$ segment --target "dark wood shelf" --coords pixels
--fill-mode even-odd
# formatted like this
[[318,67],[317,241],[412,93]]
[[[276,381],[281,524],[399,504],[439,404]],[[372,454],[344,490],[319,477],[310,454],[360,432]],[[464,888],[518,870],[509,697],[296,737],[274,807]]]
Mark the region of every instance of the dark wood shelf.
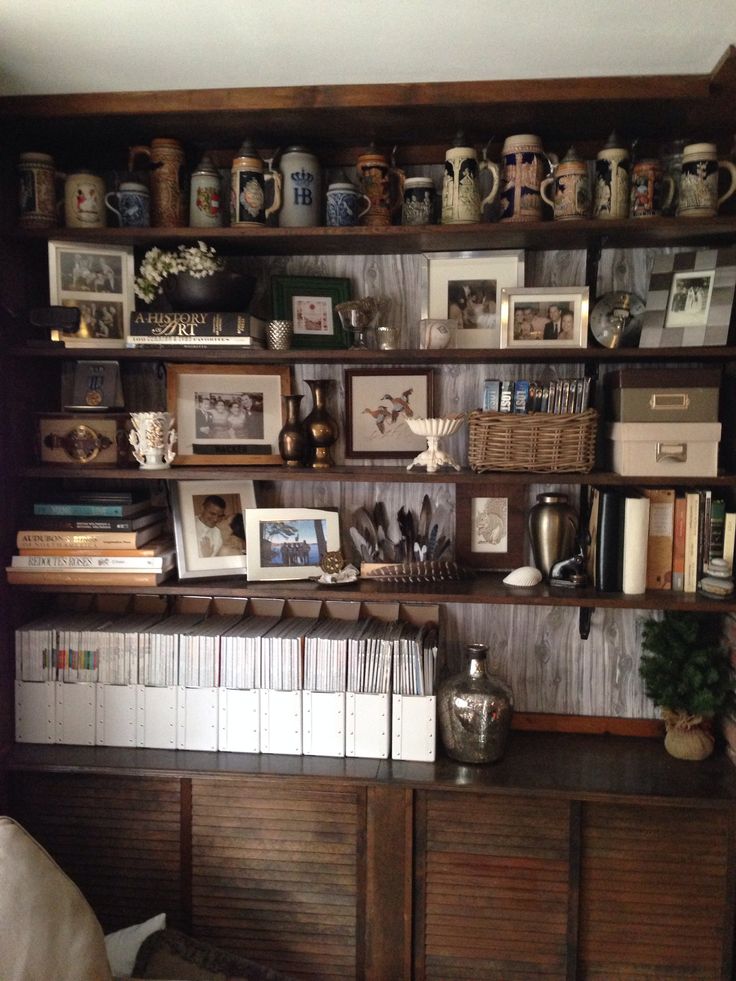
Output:
[[523,793],[551,797],[597,800],[618,799],[675,805],[722,802],[726,806],[736,798],[736,769],[722,753],[695,765],[669,757],[660,740],[624,736],[515,732],[511,734],[503,760],[491,765],[469,766],[456,763],[440,755],[435,763],[425,763],[313,757],[74,746],[17,744],[8,753],[6,764],[10,771],[193,777],[242,774],[277,778],[336,779],[412,787],[418,789],[458,790],[494,794]]
[[[590,588],[583,589],[543,584],[530,588],[515,588],[502,584],[503,574],[479,573],[470,579],[435,583],[393,583],[364,578],[345,585],[325,586],[309,580],[284,582],[278,581],[249,582],[243,577],[224,577],[196,580],[180,580],[174,575],[158,586],[105,585],[105,592],[168,595],[196,595],[290,599],[342,600],[346,601],[383,600],[388,602],[451,603],[488,605],[552,606],[654,610],[681,610],[720,613],[736,611],[736,596],[724,601],[699,595],[668,591],[652,591],[641,594],[602,593]],[[14,585],[13,589],[50,593],[96,593],[100,587],[73,585],[47,585],[39,584]]]
[[[89,243],[150,247],[156,244],[168,247],[205,238],[222,253],[254,253],[266,255],[333,254],[395,254],[466,250],[526,249],[530,250],[651,247],[677,245],[724,245],[736,238],[736,216],[720,216],[713,218],[656,217],[644,219],[508,222],[448,225],[335,228],[330,227],[298,228],[257,227],[253,228],[109,228],[84,230],[82,238]],[[80,229],[57,228],[49,230],[18,230],[10,236],[19,241],[48,240],[79,241]]]

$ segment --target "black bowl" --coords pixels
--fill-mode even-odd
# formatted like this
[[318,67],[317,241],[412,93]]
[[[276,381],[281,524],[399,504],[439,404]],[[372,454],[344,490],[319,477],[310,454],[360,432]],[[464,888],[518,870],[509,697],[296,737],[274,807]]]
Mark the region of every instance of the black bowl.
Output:
[[187,273],[168,278],[164,286],[164,293],[175,310],[186,311],[246,312],[252,299],[256,284],[256,277],[222,270],[201,278],[197,278]]

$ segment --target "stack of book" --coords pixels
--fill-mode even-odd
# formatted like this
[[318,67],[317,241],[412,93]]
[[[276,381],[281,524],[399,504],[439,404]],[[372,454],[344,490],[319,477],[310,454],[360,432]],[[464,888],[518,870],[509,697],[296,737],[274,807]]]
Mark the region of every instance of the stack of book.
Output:
[[54,499],[33,503],[33,514],[26,519],[16,538],[18,553],[12,557],[11,566],[6,569],[8,581],[15,584],[148,586],[160,584],[175,566],[175,544],[165,532],[166,511],[152,506],[149,496],[139,497],[133,492],[85,492],[54,495]]
[[540,382],[523,379],[512,381],[503,381],[496,379],[486,379],[484,383],[483,396],[483,411],[495,411],[505,413],[530,413],[534,412],[558,414],[582,413],[590,407],[590,394],[591,377]]
[[736,534],[736,512],[727,508],[726,501],[709,489],[691,489],[661,488],[631,489],[597,488],[592,491],[589,530],[589,572],[597,589],[606,592],[642,593],[648,590],[673,590],[694,594],[709,562],[717,558],[725,559],[733,570],[734,545]]

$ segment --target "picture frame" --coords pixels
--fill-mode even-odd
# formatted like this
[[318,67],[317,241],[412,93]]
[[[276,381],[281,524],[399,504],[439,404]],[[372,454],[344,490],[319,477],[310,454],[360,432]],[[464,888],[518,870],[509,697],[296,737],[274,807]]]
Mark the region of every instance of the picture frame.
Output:
[[350,299],[351,281],[348,277],[272,276],[271,282],[273,316],[277,319],[284,319],[292,322],[294,330],[292,348],[325,348],[336,349],[348,346],[339,317],[335,311],[336,305]]
[[499,251],[470,251],[430,253],[423,256],[422,275],[422,299],[421,318],[454,319],[458,325],[454,335],[454,347],[459,348],[497,348],[501,347],[500,310],[502,289],[524,286],[525,264],[523,249]]
[[185,481],[173,481],[172,507],[178,574],[180,579],[228,576],[246,574],[246,560],[245,513],[257,506],[253,482],[246,480],[225,480]]
[[65,346],[91,348],[125,347],[131,313],[134,308],[134,256],[132,247],[49,240],[48,248],[50,305],[54,306],[75,307],[80,310],[80,330],[73,335],[61,334],[53,339],[64,340]]
[[407,412],[418,417],[432,416],[433,407],[433,369],[378,369],[345,369],[346,425],[346,457],[355,459],[388,458],[410,458],[426,448],[426,438],[413,434],[405,422]]
[[583,349],[587,347],[589,308],[589,287],[532,287],[513,289],[501,289],[501,348],[535,348],[546,347],[550,349],[572,348]]
[[656,255],[651,272],[638,347],[668,347],[719,346],[728,344],[736,284],[736,246],[723,249],[708,249]]
[[245,513],[247,575],[249,580],[295,580],[321,576],[320,559],[325,552],[340,551],[339,514],[335,511],[305,508],[256,508]]
[[291,394],[291,370],[289,366],[194,364],[167,363],[166,367],[167,377],[167,410],[175,416],[178,439],[174,465],[270,465],[283,463],[278,448],[278,435],[285,421],[282,396]]
[[523,565],[525,556],[526,512],[519,485],[490,482],[468,484],[458,483],[456,487],[456,530],[455,539],[456,559],[462,565],[479,570],[510,571]]

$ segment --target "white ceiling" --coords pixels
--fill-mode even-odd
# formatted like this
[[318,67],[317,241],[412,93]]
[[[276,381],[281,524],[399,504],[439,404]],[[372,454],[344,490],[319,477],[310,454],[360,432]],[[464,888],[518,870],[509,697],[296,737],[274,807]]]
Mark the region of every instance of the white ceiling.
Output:
[[730,43],[736,43],[736,2],[732,0],[215,0],[0,0],[0,95],[341,83],[364,83],[710,72]]

